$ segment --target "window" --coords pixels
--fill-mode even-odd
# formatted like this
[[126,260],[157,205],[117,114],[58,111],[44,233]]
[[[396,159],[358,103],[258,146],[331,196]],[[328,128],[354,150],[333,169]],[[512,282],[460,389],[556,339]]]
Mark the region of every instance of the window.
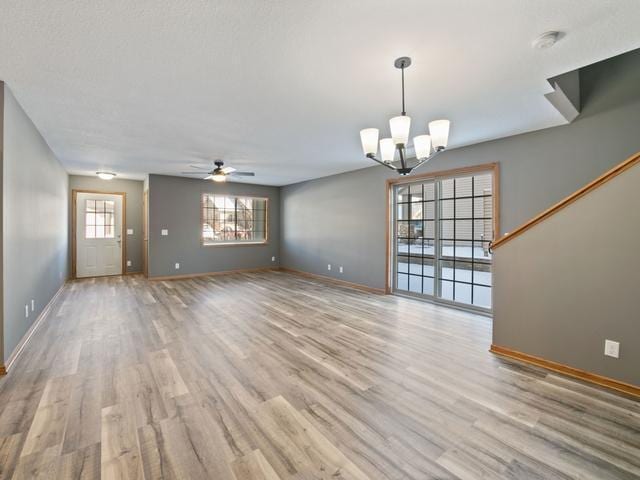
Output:
[[115,205],[114,201],[106,200],[95,200],[87,199],[85,206],[85,239],[107,239],[114,238],[115,234]]
[[452,177],[438,177],[416,182],[396,185],[394,189],[394,290],[400,293],[419,295],[470,306],[484,310],[491,310],[491,257],[489,246],[494,231],[493,204],[493,176],[491,172],[482,171],[474,174]]
[[235,244],[254,244],[267,243],[267,210],[268,200],[263,198],[209,194],[202,194],[202,241],[204,245]]

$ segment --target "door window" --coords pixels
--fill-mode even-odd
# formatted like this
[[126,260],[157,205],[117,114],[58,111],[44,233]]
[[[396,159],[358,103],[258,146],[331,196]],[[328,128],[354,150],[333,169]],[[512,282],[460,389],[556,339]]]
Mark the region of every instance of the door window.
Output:
[[115,237],[115,202],[110,200],[97,200],[87,199],[85,206],[85,239],[110,239]]

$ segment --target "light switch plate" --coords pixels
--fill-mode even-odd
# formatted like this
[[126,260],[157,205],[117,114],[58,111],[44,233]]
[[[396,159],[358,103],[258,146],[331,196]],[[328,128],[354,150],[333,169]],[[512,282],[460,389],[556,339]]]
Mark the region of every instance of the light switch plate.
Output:
[[134,234],[134,230],[132,229],[127,229],[127,235],[132,235]]
[[175,263],[175,268],[176,270],[180,268],[180,263]]
[[619,342],[614,341],[610,340],[605,340],[605,353],[604,351],[605,356],[609,356],[615,358],[619,358],[619,346],[620,346]]
[[162,229],[161,231],[161,235],[163,236],[167,236],[168,234],[168,229]]
[[331,264],[328,264],[327,268],[329,272],[330,270],[331,272]]
[[339,268],[339,272],[342,273],[343,273],[343,266],[340,266]]
[[132,264],[131,260],[127,260],[127,265],[128,267],[132,266]]
[[275,256],[272,256],[271,261],[274,262],[275,262],[276,258]]

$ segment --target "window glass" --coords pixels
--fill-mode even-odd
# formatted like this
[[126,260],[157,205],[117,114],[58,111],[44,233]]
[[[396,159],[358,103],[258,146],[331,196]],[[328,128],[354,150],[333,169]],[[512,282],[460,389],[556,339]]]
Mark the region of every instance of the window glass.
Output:
[[251,197],[208,194],[202,194],[202,240],[205,245],[255,243],[265,243],[267,239],[267,199]]
[[492,284],[490,243],[494,235],[493,174],[484,172],[476,174],[439,178],[399,185],[395,189],[395,253],[396,291],[429,296],[485,309],[491,309],[491,288]]
[[85,202],[85,239],[104,239],[115,238],[115,202],[110,200],[101,200],[87,199]]

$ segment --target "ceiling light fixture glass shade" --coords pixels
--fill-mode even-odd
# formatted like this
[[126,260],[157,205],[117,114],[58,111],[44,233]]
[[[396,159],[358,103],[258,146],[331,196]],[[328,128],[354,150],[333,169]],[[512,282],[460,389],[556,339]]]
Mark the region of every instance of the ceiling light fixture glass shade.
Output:
[[413,137],[413,142],[416,158],[420,160],[429,156],[431,152],[431,136],[427,134]]
[[407,145],[408,143],[410,128],[411,120],[410,116],[402,115],[391,118],[389,122],[391,134],[394,144],[399,145]]
[[379,130],[376,128],[369,128],[361,130],[360,134],[363,151],[365,152],[365,155],[371,154],[376,155],[377,153],[378,146]]
[[102,171],[95,172],[99,178],[103,180],[109,180],[113,179],[116,175],[115,173]]
[[[450,124],[449,120],[437,120],[429,123],[429,134],[414,136],[413,143],[417,162],[410,166],[406,157],[406,151],[409,146],[409,141],[411,118],[405,114],[405,93],[404,70],[411,65],[411,59],[407,57],[400,57],[394,61],[394,66],[401,70],[402,86],[402,108],[401,115],[391,118],[389,122],[391,138],[384,138],[379,141],[380,147],[381,159],[376,158],[379,133],[377,128],[368,128],[360,131],[360,135],[364,154],[368,158],[396,171],[401,175],[407,175],[440,153],[447,147],[449,134]],[[399,166],[395,161],[395,150],[398,150]]]
[[211,177],[211,179],[215,182],[220,182],[218,183],[225,182],[226,182],[226,175],[223,173],[219,173],[217,174],[213,174]]
[[389,163],[394,161],[395,152],[396,148],[393,138],[385,138],[380,140],[380,149],[382,161],[386,163]]
[[449,120],[437,120],[429,122],[429,132],[430,132],[434,148],[436,151],[441,150],[447,147],[449,134],[450,124]]

